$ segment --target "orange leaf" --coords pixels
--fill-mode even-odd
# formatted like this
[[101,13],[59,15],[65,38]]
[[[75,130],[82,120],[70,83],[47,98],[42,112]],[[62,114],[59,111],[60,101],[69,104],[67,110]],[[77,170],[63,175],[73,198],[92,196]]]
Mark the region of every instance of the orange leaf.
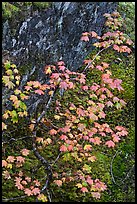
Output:
[[58,133],[57,132],[55,129],[51,129],[49,132],[50,135],[54,135]]
[[54,180],[54,183],[58,185],[59,187],[62,186],[62,181],[60,180]]
[[2,160],[2,167],[6,167],[8,164],[5,160]]

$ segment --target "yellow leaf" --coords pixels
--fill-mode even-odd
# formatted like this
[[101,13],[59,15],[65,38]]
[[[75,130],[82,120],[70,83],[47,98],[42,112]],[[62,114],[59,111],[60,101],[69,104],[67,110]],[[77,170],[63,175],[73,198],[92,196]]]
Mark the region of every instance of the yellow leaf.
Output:
[[58,115],[54,115],[54,118],[57,120],[61,119],[60,118],[60,116]]
[[75,185],[79,188],[82,188],[82,184],[80,183],[79,183]]
[[2,130],[7,129],[7,125],[3,122],[2,123]]
[[34,124],[30,124],[29,127],[29,128],[32,132],[34,129],[35,124],[34,126]]
[[12,68],[16,68],[16,65],[14,64],[11,65]]
[[49,91],[48,94],[51,95],[52,95],[54,91]]
[[12,169],[12,164],[8,164],[7,167],[8,168]]

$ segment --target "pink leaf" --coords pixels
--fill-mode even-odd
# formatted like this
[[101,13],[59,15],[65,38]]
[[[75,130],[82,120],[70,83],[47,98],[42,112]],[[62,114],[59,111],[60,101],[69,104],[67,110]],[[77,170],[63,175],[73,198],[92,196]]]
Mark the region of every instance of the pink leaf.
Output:
[[104,144],[107,145],[109,147],[114,147],[115,145],[115,143],[111,140],[108,141]]
[[67,136],[62,134],[60,137],[61,140],[66,140],[68,137]]
[[98,192],[91,192],[93,198],[100,199],[101,194]]
[[67,147],[65,145],[61,145],[60,150],[62,152],[66,152],[67,151]]
[[26,149],[22,149],[21,152],[23,156],[25,156],[29,155],[30,150]]
[[36,93],[40,95],[44,95],[44,92],[42,90],[38,89],[39,90],[35,90],[35,94]]
[[88,189],[86,187],[82,187],[81,190],[83,193],[88,192]]
[[34,188],[32,191],[33,194],[35,195],[40,194],[40,189],[38,188]]
[[61,89],[65,89],[65,91],[68,87],[68,85],[65,81],[61,81],[63,82],[60,82],[60,87]]
[[24,190],[25,191],[23,192],[29,196],[33,195],[32,191],[28,188],[25,188]]
[[83,36],[82,35],[81,40],[87,42],[85,41],[89,41],[89,37],[87,36]]

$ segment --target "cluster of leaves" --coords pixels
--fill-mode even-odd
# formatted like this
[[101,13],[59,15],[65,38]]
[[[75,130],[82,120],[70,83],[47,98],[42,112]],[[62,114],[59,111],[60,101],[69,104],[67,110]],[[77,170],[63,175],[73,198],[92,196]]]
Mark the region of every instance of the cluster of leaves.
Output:
[[[97,159],[93,152],[97,146],[102,146],[102,148],[114,148],[128,133],[126,127],[119,125],[108,124],[105,120],[109,111],[122,108],[127,104],[124,100],[117,97],[114,93],[123,92],[124,90],[121,84],[122,80],[113,78],[108,63],[104,62],[100,64],[95,64],[95,60],[99,53],[112,46],[114,50],[121,53],[125,52],[130,53],[131,49],[127,46],[132,44],[131,40],[126,38],[122,32],[116,29],[122,26],[119,13],[115,12],[111,14],[106,14],[103,16],[107,17],[106,25],[115,31],[105,33],[104,35],[100,36],[94,31],[90,32],[86,32],[82,34],[81,40],[85,41],[89,41],[89,37],[96,38],[99,42],[94,43],[94,46],[100,49],[96,56],[91,59],[84,61],[85,67],[82,73],[74,72],[67,69],[64,62],[60,61],[55,65],[46,65],[44,69],[45,74],[49,76],[49,84],[42,84],[37,81],[28,81],[23,91],[15,87],[19,85],[19,79],[20,81],[16,67],[8,62],[5,63],[6,75],[3,76],[3,84],[10,89],[16,88],[9,99],[11,101],[13,110],[6,110],[3,115],[3,130],[7,131],[6,121],[11,118],[11,122],[16,123],[18,122],[18,116],[22,117],[27,116],[26,106],[23,100],[27,99],[32,94],[37,94],[41,95],[48,94],[50,98],[54,95],[55,91],[59,89],[60,98],[59,95],[55,105],[55,113],[53,121],[48,121],[48,115],[44,116],[40,122],[40,126],[42,123],[48,130],[42,137],[36,136],[35,141],[38,150],[43,151],[48,151],[50,157],[53,174],[53,180],[51,187],[57,187],[62,188],[68,183],[76,187],[77,194],[81,193],[85,194],[86,193],[96,199],[100,199],[101,193],[107,189],[107,185],[98,178],[92,178],[92,163],[97,161]],[[9,156],[1,162],[4,169],[3,175],[4,179],[11,179],[12,176],[15,177],[15,185],[18,189],[23,191],[27,196],[36,195],[38,199],[44,202],[47,201],[47,197],[42,193],[40,191],[40,183],[37,179],[33,180],[29,177],[23,174],[22,170],[15,176],[14,174],[11,176],[8,170],[14,163],[15,169],[25,164],[25,158],[21,156]],[[84,73],[88,68],[89,71],[98,70],[100,78],[98,84],[91,80],[87,85],[87,77]],[[66,101],[66,106],[63,106],[63,102],[62,98],[66,96],[70,91],[75,91],[78,95],[77,100],[73,100],[73,97]],[[30,119],[31,124],[29,126],[30,130],[33,136],[33,131],[37,128],[36,124],[37,118]],[[25,148],[20,152],[24,156],[29,156],[29,151],[33,152],[33,150],[29,150]],[[49,152],[56,152],[57,156],[50,153]],[[55,121],[56,125],[52,125]],[[51,157],[55,156],[55,160]]]

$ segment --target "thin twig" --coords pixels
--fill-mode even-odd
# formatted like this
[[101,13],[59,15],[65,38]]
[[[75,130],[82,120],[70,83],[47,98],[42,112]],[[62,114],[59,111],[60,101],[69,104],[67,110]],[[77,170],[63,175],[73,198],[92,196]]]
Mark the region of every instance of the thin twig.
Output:
[[29,196],[25,195],[23,196],[13,198],[3,199],[1,200],[3,201],[7,201],[20,199],[28,197]]
[[[110,170],[110,171],[112,178],[113,182],[117,185],[113,175],[113,168],[112,170],[113,166],[113,163],[114,159],[118,153],[118,152],[118,150],[117,150],[111,161]],[[120,154],[122,151],[119,152]]]
[[109,46],[100,50],[94,57],[87,65],[82,72],[83,74],[85,72],[88,67],[89,69],[89,67],[100,53],[104,51],[106,49],[112,46],[113,45],[109,45]]

